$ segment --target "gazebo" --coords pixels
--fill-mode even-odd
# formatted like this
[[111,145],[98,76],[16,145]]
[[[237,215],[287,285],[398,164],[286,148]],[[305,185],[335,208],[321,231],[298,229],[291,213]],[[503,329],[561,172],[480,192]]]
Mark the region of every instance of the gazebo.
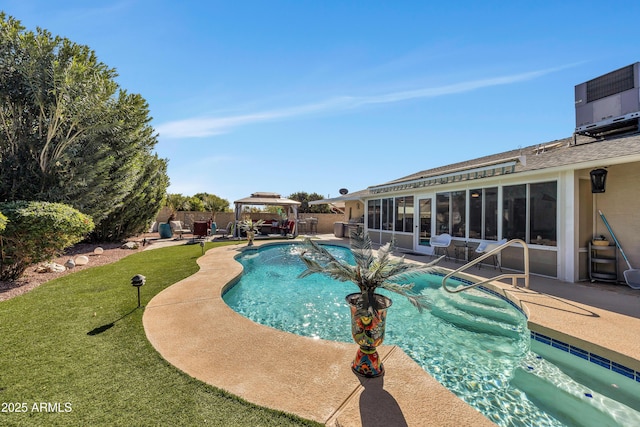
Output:
[[[241,221],[242,211],[244,206],[253,206],[257,205],[272,206],[280,206],[284,208],[288,218],[292,218],[295,224],[293,234],[296,237],[298,233],[297,220],[297,213],[298,207],[301,203],[292,199],[282,198],[280,194],[267,192],[257,192],[248,197],[234,201],[235,209],[235,216],[236,224]],[[235,227],[234,233],[234,237],[240,237],[238,227]]]

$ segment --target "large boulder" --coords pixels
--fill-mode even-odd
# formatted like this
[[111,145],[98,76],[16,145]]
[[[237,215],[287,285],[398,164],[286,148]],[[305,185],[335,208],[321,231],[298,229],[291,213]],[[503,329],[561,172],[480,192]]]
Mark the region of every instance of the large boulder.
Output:
[[75,258],[75,264],[76,266],[80,266],[85,265],[89,263],[89,259],[87,256],[81,255]]
[[57,263],[53,262],[47,262],[40,265],[36,268],[36,272],[41,273],[58,272],[64,272],[66,269],[66,267]]

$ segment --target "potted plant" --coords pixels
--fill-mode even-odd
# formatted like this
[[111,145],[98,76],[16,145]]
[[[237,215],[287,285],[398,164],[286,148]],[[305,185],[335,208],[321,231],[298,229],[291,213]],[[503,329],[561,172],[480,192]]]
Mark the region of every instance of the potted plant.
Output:
[[175,217],[175,212],[172,210],[166,222],[158,224],[158,229],[160,237],[161,238],[171,238],[173,234],[173,231],[171,227],[171,221],[173,221]]
[[169,211],[169,215],[166,221],[159,223],[158,228],[160,238],[171,238],[173,235],[173,231],[171,227],[171,221],[175,220],[176,214],[181,207],[184,202],[184,197],[179,194],[166,194],[164,201],[164,205]]
[[442,256],[429,264],[406,263],[403,257],[392,257],[394,247],[391,242],[380,247],[375,256],[372,247],[372,242],[365,231],[352,230],[350,237],[351,252],[355,259],[355,266],[336,258],[326,249],[309,238],[305,239],[308,248],[299,255],[307,269],[300,274],[299,279],[315,273],[320,273],[342,282],[350,281],[359,287],[359,292],[347,295],[346,300],[350,307],[352,335],[359,347],[351,367],[355,373],[367,377],[375,377],[384,374],[384,367],[378,356],[377,348],[383,342],[385,330],[386,312],[392,303],[391,299],[375,292],[379,287],[406,297],[420,312],[430,306],[425,296],[413,291],[414,283],[398,283],[416,275],[435,272],[434,265],[442,259]]
[[241,230],[245,231],[247,236],[248,242],[247,246],[253,246],[253,241],[255,237],[255,233],[259,231],[261,226],[265,221],[261,219],[254,222],[248,215],[239,224]]

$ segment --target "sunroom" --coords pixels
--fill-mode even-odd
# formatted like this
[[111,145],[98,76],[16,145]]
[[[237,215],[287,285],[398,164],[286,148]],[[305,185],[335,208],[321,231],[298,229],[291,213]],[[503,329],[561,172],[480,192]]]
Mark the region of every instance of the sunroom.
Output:
[[[452,238],[449,254],[459,260],[466,261],[473,257],[473,252],[482,240],[492,241],[518,239],[524,240],[536,254],[531,257],[531,272],[552,277],[557,277],[558,193],[558,176],[543,176],[534,181],[521,182],[513,174],[516,164],[525,160],[519,159],[495,163],[491,168],[484,166],[481,172],[474,168],[458,172],[430,176],[403,184],[398,182],[369,188],[371,195],[366,202],[366,226],[370,236],[376,242],[382,244],[394,239],[398,248],[431,255],[434,251],[430,243],[432,235],[450,234]],[[501,266],[518,270],[522,268],[522,251],[515,248],[508,248],[501,255]]]

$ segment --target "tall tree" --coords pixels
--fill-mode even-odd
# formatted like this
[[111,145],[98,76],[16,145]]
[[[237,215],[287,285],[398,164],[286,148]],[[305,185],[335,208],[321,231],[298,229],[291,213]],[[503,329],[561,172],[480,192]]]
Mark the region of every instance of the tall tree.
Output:
[[297,192],[290,195],[289,198],[296,201],[301,202],[298,212],[303,213],[330,213],[331,211],[328,204],[313,205],[309,205],[309,202],[317,200],[321,200],[325,198],[321,195],[317,193],[313,193],[309,194],[305,192]]
[[[158,140],[151,126],[147,102],[139,95],[129,94],[115,83],[116,71],[99,62],[93,50],[39,28],[34,32],[26,31],[17,20],[0,13],[0,200],[37,200],[66,203],[91,216],[101,230],[100,223],[134,201],[139,195],[136,187],[149,167],[166,172],[166,166],[158,168],[158,159],[150,153]],[[151,181],[162,188],[149,190],[165,192],[168,185],[167,178]],[[158,201],[151,211],[161,208]]]
[[166,168],[166,162],[155,155],[148,155],[149,158],[144,160],[145,168],[135,182],[134,189],[127,197],[125,202],[107,216],[94,231],[91,237],[97,241],[116,241],[148,229],[151,223],[156,217],[165,196],[165,191],[169,184]]
[[218,196],[204,192],[205,193],[196,193],[193,197],[200,199],[204,203],[204,207],[206,211],[214,213],[217,212],[231,212],[229,201]]
[[191,211],[191,205],[189,201],[189,197],[184,195],[180,193],[168,193],[163,200],[164,206],[168,207],[170,211],[170,215],[169,220],[173,220],[173,218],[178,211]]

